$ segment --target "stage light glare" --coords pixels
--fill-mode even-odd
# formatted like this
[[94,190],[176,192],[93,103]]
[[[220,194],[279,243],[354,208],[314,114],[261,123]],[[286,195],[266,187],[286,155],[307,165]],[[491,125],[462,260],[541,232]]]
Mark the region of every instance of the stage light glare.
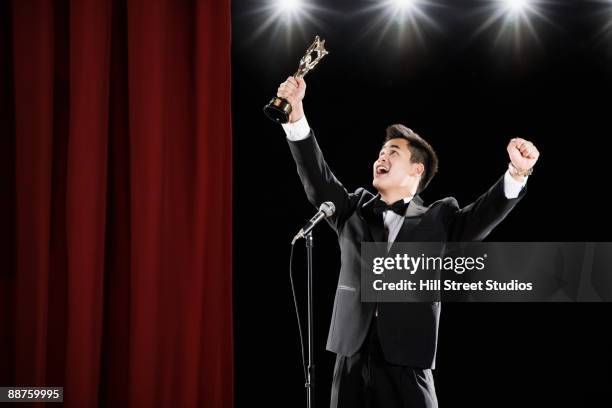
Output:
[[301,0],[277,0],[276,5],[278,10],[284,13],[293,13],[298,11],[302,6],[303,5]]
[[364,17],[364,27],[362,38],[372,35],[378,37],[376,41],[377,46],[392,33],[396,35],[396,43],[398,47],[403,48],[415,45],[425,46],[425,37],[432,31],[441,31],[441,27],[431,17],[432,9],[442,6],[435,0],[370,0],[369,5],[357,10],[356,14]]
[[233,19],[237,24],[240,20],[248,23],[257,22],[250,39],[251,43],[262,36],[269,36],[269,40],[284,38],[288,47],[293,47],[292,38],[296,35],[301,36],[300,44],[313,42],[310,29],[315,28],[319,34],[325,33],[322,16],[333,14],[332,10],[328,9],[316,4],[315,0],[252,0],[253,5],[240,15],[234,15]]
[[517,51],[521,49],[525,42],[529,38],[537,43],[541,42],[540,41],[537,28],[537,23],[542,22],[553,24],[551,20],[546,17],[545,13],[545,9],[547,5],[553,4],[553,0],[489,0],[488,5],[482,7],[480,11],[486,15],[485,21],[478,27],[476,34],[486,31],[497,25],[497,33],[495,36],[495,45],[502,43],[512,44]]
[[391,4],[397,11],[401,11],[403,12],[413,10],[417,7],[418,0],[392,0]]
[[524,10],[528,5],[528,0],[504,0],[504,4],[505,3],[508,10],[512,12],[520,12]]

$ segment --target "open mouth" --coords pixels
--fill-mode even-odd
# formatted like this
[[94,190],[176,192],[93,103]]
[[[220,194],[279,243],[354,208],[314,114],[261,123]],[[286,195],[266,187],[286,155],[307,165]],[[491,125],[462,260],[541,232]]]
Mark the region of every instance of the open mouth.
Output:
[[388,173],[390,169],[387,166],[383,165],[379,165],[375,167],[375,174],[376,176],[380,176],[384,175]]

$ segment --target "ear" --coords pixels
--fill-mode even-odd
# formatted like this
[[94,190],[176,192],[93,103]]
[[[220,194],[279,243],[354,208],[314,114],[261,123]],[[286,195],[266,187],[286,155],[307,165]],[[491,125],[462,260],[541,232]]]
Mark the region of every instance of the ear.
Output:
[[420,176],[422,177],[424,173],[425,169],[423,163],[415,163],[415,167],[414,168],[416,171],[415,175]]

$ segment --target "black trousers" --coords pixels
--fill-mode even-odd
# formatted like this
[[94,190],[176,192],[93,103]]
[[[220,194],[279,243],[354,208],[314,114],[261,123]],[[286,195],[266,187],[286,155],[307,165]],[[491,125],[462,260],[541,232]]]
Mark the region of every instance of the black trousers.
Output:
[[430,369],[422,369],[390,364],[384,358],[377,333],[376,320],[374,317],[369,332],[364,344],[358,353],[349,357],[337,355],[332,383],[331,402],[331,408],[438,408],[433,376]]

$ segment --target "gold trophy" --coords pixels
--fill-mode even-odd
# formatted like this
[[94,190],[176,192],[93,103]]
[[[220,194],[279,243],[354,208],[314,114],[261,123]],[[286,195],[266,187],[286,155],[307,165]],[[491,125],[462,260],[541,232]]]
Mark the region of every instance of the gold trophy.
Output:
[[[318,35],[316,36],[314,41],[307,50],[305,54],[300,61],[299,68],[293,76],[295,78],[302,78],[319,63],[324,56],[328,54],[328,51],[324,49],[325,40],[321,41]],[[290,103],[285,99],[277,97],[273,97],[271,101],[263,109],[265,114],[272,120],[278,123],[287,123],[292,109]]]

